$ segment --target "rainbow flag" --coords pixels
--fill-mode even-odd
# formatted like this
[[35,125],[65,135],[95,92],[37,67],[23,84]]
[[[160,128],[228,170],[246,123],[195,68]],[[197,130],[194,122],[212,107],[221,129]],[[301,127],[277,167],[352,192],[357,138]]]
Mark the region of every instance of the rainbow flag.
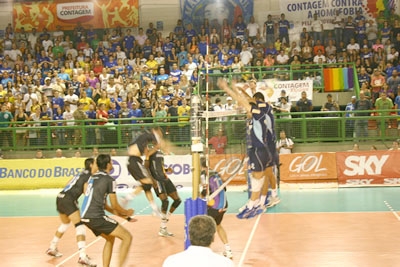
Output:
[[324,91],[326,92],[339,91],[345,91],[349,89],[354,87],[354,79],[353,68],[327,68],[323,70],[324,76],[324,81],[325,87]]

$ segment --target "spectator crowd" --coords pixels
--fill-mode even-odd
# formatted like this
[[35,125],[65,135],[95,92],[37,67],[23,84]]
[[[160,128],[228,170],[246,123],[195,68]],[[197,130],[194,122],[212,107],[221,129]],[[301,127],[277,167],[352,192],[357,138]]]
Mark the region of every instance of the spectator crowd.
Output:
[[[284,13],[275,21],[270,14],[262,26],[256,23],[253,16],[247,24],[240,15],[235,25],[229,25],[226,18],[220,26],[218,21],[205,19],[200,29],[193,29],[191,25],[184,25],[180,19],[168,36],[164,36],[150,23],[147,29],[139,28],[135,35],[130,28],[95,29],[83,27],[80,23],[71,31],[63,31],[59,25],[54,33],[44,29],[33,29],[28,33],[22,28],[14,30],[10,23],[5,30],[5,35],[1,43],[0,74],[0,105],[5,107],[0,112],[0,122],[17,121],[16,126],[32,126],[33,131],[17,131],[17,141],[24,145],[28,139],[33,146],[48,135],[46,130],[37,130],[35,126],[47,126],[50,119],[53,126],[76,125],[75,120],[93,126],[86,131],[87,143],[93,145],[103,142],[104,135],[95,130],[95,126],[116,123],[113,119],[126,119],[121,123],[128,124],[151,122],[180,122],[179,126],[171,136],[189,135],[189,128],[185,128],[189,120],[191,95],[206,69],[215,74],[231,73],[234,79],[251,85],[252,81],[270,76],[259,70],[285,70],[289,64],[295,70],[301,70],[301,64],[338,64],[355,63],[363,100],[372,102],[361,106],[366,109],[399,107],[400,99],[398,92],[399,85],[400,16],[392,10],[389,17],[380,12],[376,19],[367,20],[360,11],[354,16],[344,17],[338,12],[332,23],[323,23],[316,14],[310,26],[303,28],[297,39],[288,33],[291,26]],[[64,129],[52,132],[60,144],[80,144],[82,136],[81,130]],[[292,73],[295,79],[318,79],[318,73]],[[2,130],[2,146],[13,141]],[[257,70],[248,74],[241,74],[245,68]],[[309,111],[313,103],[308,103],[304,108]],[[279,79],[288,79],[288,75],[279,75]],[[361,107],[356,100],[354,107]]]

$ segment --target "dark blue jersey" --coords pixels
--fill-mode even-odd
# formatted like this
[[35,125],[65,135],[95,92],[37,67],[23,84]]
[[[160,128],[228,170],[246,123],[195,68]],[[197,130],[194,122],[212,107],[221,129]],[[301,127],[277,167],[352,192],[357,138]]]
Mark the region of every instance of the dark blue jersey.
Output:
[[164,164],[164,156],[162,152],[161,151],[157,151],[157,152],[151,155],[149,159],[150,163],[149,169],[151,174],[154,179],[159,180],[163,180],[167,178],[165,173]]
[[84,185],[88,180],[91,174],[88,170],[84,170],[83,172],[77,175],[68,182],[68,183],[60,193],[61,194],[62,194],[66,197],[73,200],[78,200],[78,199],[81,195],[83,193],[83,189]]
[[99,171],[92,176],[89,180],[82,206],[81,218],[101,218],[105,216],[105,203],[106,199],[109,194],[115,194],[116,190],[116,183],[114,179],[109,175],[103,171]]
[[252,117],[248,129],[252,148],[253,147],[260,147],[269,148],[275,144],[274,122],[273,109],[269,104],[265,102],[257,101],[256,103],[252,103],[251,114],[252,112]]

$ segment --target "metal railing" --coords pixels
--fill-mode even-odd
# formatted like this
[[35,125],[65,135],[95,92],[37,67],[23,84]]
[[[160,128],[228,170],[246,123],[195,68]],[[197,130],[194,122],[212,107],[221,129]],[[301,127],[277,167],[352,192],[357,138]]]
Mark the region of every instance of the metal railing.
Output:
[[[143,130],[158,126],[162,128],[167,139],[177,146],[189,146],[191,142],[191,127],[189,118],[167,117],[171,120],[176,119],[176,122],[168,122],[166,118],[141,118],[132,123],[132,118],[111,120],[107,124],[99,125],[100,120],[70,121],[64,121],[64,125],[58,126],[59,121],[42,121],[12,122],[9,128],[7,123],[0,123],[1,149],[6,150],[26,150],[62,148],[87,149],[95,147],[104,148],[124,148]],[[363,112],[358,111],[350,112],[346,111],[330,112],[290,112],[292,119],[281,118],[282,114],[276,113],[275,129],[278,136],[281,129],[285,130],[288,136],[295,139],[297,143],[304,142],[337,142],[367,140],[387,141],[397,139],[399,135],[398,124],[399,117],[398,110],[383,110],[391,115],[383,116],[374,116],[378,110],[372,111],[369,116],[359,116]],[[225,117],[222,121],[209,120],[209,133],[210,137],[217,134],[218,130],[222,128],[228,140],[228,145],[243,144],[246,136],[246,123],[244,115],[234,115]],[[74,123],[75,125],[67,126],[66,123]]]

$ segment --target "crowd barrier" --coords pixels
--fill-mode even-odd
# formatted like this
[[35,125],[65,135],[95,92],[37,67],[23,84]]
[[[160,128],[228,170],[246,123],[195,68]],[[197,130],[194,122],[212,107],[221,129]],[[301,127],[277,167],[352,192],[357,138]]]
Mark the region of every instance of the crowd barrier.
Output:
[[[341,187],[364,186],[400,186],[400,167],[397,160],[400,155],[400,151],[350,151],[348,152],[294,153],[280,156],[280,176],[282,182],[291,183],[297,183],[306,182],[310,183],[335,182]],[[54,188],[62,188],[74,176],[80,173],[85,158],[66,158],[60,159],[3,160],[0,169],[0,190],[12,190]],[[225,154],[223,155],[210,155],[210,168],[220,173],[223,178],[234,176],[232,184],[246,184],[246,178],[247,160],[243,154]],[[177,187],[190,187],[192,183],[192,155],[167,155],[165,159],[165,167],[172,168],[172,173],[167,174]],[[117,156],[112,158],[113,164],[113,170],[110,174],[117,182],[119,188],[129,188],[138,184],[127,171],[128,157]]]
[[283,155],[280,156],[280,173],[281,181],[289,183],[314,182],[314,183],[323,182],[337,182],[339,187],[382,186],[400,186],[400,167],[398,164],[398,157],[400,157],[400,150],[396,151],[381,151],[352,151],[331,153],[327,152],[323,153],[298,153]]
[[[2,160],[0,167],[0,190],[13,190],[32,189],[55,188],[62,188],[74,176],[80,173],[84,164],[84,158],[65,158],[61,159],[45,159],[11,160]],[[224,155],[210,155],[210,167],[218,171],[224,178],[235,174],[234,182],[244,184],[246,180],[244,174],[245,165],[244,162],[244,155],[238,154],[228,154]],[[165,158],[165,167],[172,169],[172,173],[167,174],[178,187],[184,187],[191,186],[192,182],[192,155],[167,155]],[[117,182],[118,188],[129,188],[138,184],[128,172],[127,168],[128,156],[118,156],[112,158],[113,165],[113,169],[110,174]]]

